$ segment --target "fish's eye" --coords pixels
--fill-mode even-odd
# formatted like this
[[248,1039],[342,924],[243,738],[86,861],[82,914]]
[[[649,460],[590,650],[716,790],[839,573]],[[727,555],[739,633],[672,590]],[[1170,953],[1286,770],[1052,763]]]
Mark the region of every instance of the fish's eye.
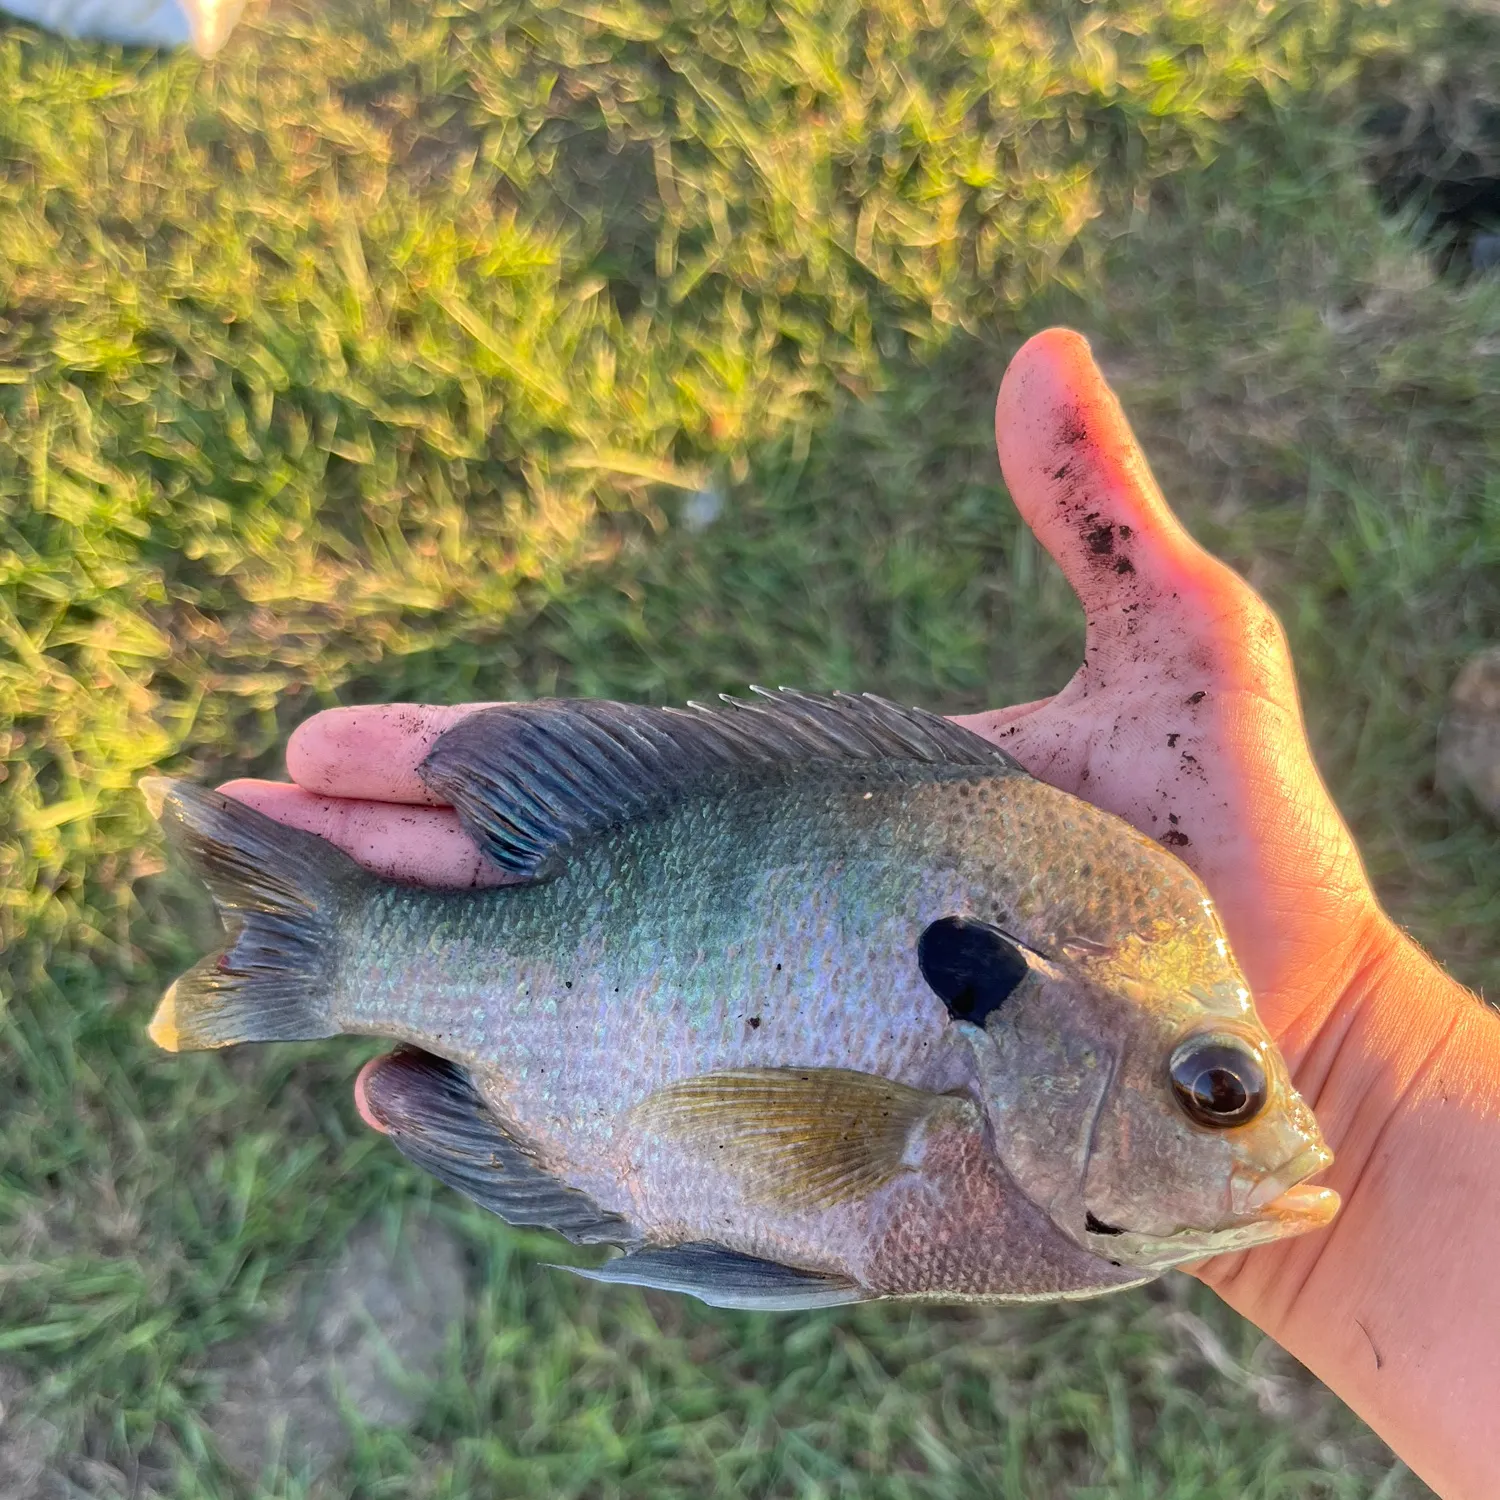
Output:
[[917,944],[918,965],[928,986],[943,1000],[953,1018],[982,1026],[988,1016],[1001,1006],[1028,973],[1027,961],[1019,950],[997,927],[968,917],[950,916],[935,920],[922,931]]
[[1267,1102],[1268,1084],[1264,1062],[1258,1051],[1246,1040],[1219,1034],[1191,1036],[1176,1048],[1169,1063],[1172,1086],[1179,1105],[1193,1122],[1213,1128],[1227,1128],[1247,1123],[1261,1112]]

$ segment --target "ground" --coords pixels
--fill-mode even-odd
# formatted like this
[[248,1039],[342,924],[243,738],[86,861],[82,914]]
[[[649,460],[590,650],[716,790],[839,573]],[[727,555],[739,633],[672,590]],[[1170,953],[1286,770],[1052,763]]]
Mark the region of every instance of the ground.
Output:
[[[0,31],[0,934],[0,1486],[15,1494],[947,1497],[1403,1497],[1425,1493],[1369,1431],[1257,1334],[1181,1277],[1085,1307],[973,1312],[864,1309],[782,1318],[730,1314],[568,1279],[556,1241],[512,1232],[420,1178],[356,1122],[349,1085],[368,1048],[343,1042],[172,1059],[142,1035],[161,982],[204,949],[208,914],[161,853],[132,783],[148,767],[205,778],[276,770],[288,728],[323,703],[577,693],[669,702],[761,681],[866,689],[952,711],[1029,698],[1064,682],[1082,641],[1077,606],[1010,512],[993,455],[989,413],[1004,361],[1026,333],[1059,320],[1088,332],[1193,532],[1250,575],[1286,620],[1320,764],[1390,908],[1467,983],[1495,985],[1500,846],[1475,804],[1436,784],[1435,746],[1446,693],[1469,653],[1500,638],[1500,280],[1423,246],[1420,206],[1383,218],[1361,129],[1374,108],[1500,58],[1493,17],[1406,0],[831,3],[689,0],[567,10],[516,0],[276,0],[253,7],[215,63],[66,44],[18,26]],[[282,1385],[278,1432],[312,1433],[301,1447],[244,1431],[255,1390]],[[441,1342],[396,1314],[415,1253]]]

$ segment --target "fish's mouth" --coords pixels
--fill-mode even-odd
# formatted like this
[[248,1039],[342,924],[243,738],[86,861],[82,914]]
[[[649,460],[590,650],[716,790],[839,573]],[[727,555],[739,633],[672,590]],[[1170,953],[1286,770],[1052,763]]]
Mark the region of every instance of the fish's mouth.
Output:
[[1112,1260],[1159,1271],[1190,1262],[1248,1249],[1323,1227],[1335,1217],[1341,1200],[1333,1189],[1300,1184],[1288,1189],[1263,1207],[1254,1218],[1210,1230],[1186,1229],[1165,1235],[1148,1235],[1120,1229],[1106,1229],[1110,1237],[1096,1239],[1097,1251]]
[[1186,1228],[1167,1234],[1147,1234],[1102,1224],[1090,1214],[1089,1235],[1097,1252],[1112,1260],[1160,1271],[1182,1264],[1247,1249],[1321,1228],[1332,1221],[1341,1203],[1337,1191],[1305,1182],[1305,1178],[1331,1164],[1333,1154],[1321,1143],[1308,1148],[1276,1172],[1255,1179],[1254,1185],[1231,1183],[1231,1200],[1236,1211],[1228,1224],[1211,1229]]
[[1280,1235],[1296,1234],[1325,1226],[1335,1217],[1341,1202],[1338,1192],[1330,1188],[1306,1183],[1301,1183],[1286,1190],[1260,1208],[1261,1222],[1278,1230]]
[[1280,1167],[1269,1173],[1240,1169],[1233,1174],[1230,1183],[1230,1210],[1235,1218],[1258,1216],[1270,1211],[1276,1203],[1295,1191],[1297,1187],[1332,1163],[1333,1153],[1326,1145],[1319,1141],[1308,1145]]

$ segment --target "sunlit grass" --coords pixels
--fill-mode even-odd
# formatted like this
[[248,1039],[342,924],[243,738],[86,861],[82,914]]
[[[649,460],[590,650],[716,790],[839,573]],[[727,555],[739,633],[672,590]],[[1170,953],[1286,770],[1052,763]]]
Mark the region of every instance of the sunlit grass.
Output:
[[[1065,681],[1081,642],[1076,606],[1005,504],[988,424],[1002,364],[1023,333],[1059,318],[1089,331],[1196,533],[1251,574],[1287,619],[1321,761],[1395,910],[1471,981],[1492,983],[1500,868],[1493,830],[1432,790],[1432,747],[1444,691],[1465,651],[1500,634],[1500,292],[1444,283],[1371,206],[1353,140],[1362,60],[1419,54],[1440,32],[1424,5],[1113,3],[562,8],[341,2],[256,10],[214,64],[76,46],[0,30],[0,926],[8,1007],[0,1017],[0,1360],[23,1368],[79,1452],[181,1495],[234,1493],[205,1446],[206,1366],[360,1218],[429,1192],[355,1123],[347,1092],[360,1051],[345,1044],[165,1060],[140,1035],[159,978],[199,950],[205,913],[159,855],[131,783],[148,766],[210,777],[275,768],[288,727],[323,702],[579,693],[668,701],[761,681],[863,688],[952,709],[1035,696]],[[438,1197],[473,1248],[482,1288],[456,1358],[414,1435],[366,1434],[336,1486],[366,1494],[1348,1497],[1418,1492],[1349,1415],[1307,1386],[1265,1384],[1290,1368],[1204,1295],[1182,1286],[1070,1310],[966,1316],[863,1310],[790,1321],[736,1317],[566,1282],[536,1263],[555,1250]],[[1204,1318],[1233,1361],[1215,1370],[1184,1315]]]

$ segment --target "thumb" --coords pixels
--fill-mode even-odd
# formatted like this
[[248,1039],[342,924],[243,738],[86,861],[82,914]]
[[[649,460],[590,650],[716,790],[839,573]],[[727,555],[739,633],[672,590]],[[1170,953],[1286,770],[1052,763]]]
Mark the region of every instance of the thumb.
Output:
[[1241,603],[1249,588],[1195,543],[1165,502],[1118,401],[1095,362],[1085,338],[1070,330],[1055,327],[1033,337],[1018,351],[1004,376],[996,407],[997,446],[1006,484],[1022,517],[1060,567],[1083,605],[1088,624],[1090,653],[1110,652],[1136,633],[1138,611],[1166,607],[1174,614],[1221,620]]

